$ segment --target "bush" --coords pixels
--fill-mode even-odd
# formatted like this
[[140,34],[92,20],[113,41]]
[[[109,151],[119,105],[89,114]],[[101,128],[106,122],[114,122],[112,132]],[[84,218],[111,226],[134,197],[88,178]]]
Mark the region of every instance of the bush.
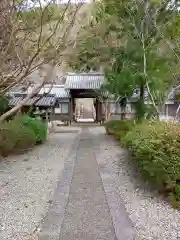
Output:
[[34,132],[29,128],[23,125],[16,121],[12,120],[13,121],[6,122],[1,124],[0,129],[0,153],[2,156],[6,156],[14,152],[18,152],[17,151],[26,149],[35,145],[36,141],[36,137]]
[[132,120],[112,120],[105,123],[106,133],[108,134],[112,134],[116,136],[116,138],[120,139],[125,136],[127,132],[131,130],[131,129],[134,125],[134,121]]
[[122,132],[115,132],[115,135],[116,139],[120,140],[122,138],[123,134]]
[[0,96],[0,115],[4,113],[8,110],[9,106],[9,100],[7,96]]
[[36,144],[38,144],[42,143],[46,140],[47,136],[47,127],[41,120],[34,118],[31,117],[27,115],[25,115],[18,117],[16,120],[18,121],[25,126],[31,129],[32,129],[36,136]]
[[20,150],[24,150],[29,148],[37,144],[41,143],[45,141],[47,136],[47,128],[45,124],[40,120],[38,119],[34,119],[26,115],[21,116],[15,118],[15,119],[10,121],[4,122],[0,124],[0,155],[5,156],[9,155],[9,154],[17,152]]
[[131,149],[133,154],[135,157],[140,168],[144,174],[145,177],[153,183],[157,188],[170,196],[172,201],[180,206],[180,159],[179,161],[180,153],[180,130],[179,126],[173,123],[161,122],[158,121],[154,122],[145,122],[141,124],[136,125],[131,131],[127,133],[123,140],[123,144]]

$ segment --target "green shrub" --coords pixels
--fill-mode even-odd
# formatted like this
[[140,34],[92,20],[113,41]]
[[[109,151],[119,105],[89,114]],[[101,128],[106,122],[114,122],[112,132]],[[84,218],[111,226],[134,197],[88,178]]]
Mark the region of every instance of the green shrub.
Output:
[[121,139],[122,137],[122,132],[117,132],[116,131],[115,136],[117,139]]
[[27,127],[33,130],[36,136],[36,144],[38,144],[42,143],[46,140],[47,136],[47,127],[40,119],[34,118],[31,117],[27,115],[24,115],[19,117],[15,120],[17,120],[22,124]]
[[9,100],[7,96],[0,96],[0,115],[4,113],[8,110],[9,106]]
[[29,148],[36,144],[37,144],[41,143],[45,141],[47,136],[47,128],[45,124],[40,120],[38,119],[34,119],[26,115],[21,116],[17,117],[13,120],[8,121],[0,124],[0,155],[5,156],[9,155],[9,154],[17,152],[20,150],[24,150]]
[[118,124],[120,121],[121,120],[111,120],[109,121],[104,124],[106,131],[107,134],[114,134],[114,126]]
[[18,121],[12,120],[12,121],[1,123],[0,128],[0,153],[2,156],[6,156],[14,152],[18,152],[17,151],[26,149],[33,146],[36,142],[36,137],[34,132],[29,128],[19,123]]
[[119,139],[120,139],[125,136],[128,131],[134,126],[134,121],[132,120],[112,120],[105,123],[105,125],[106,133],[109,134],[113,134]]
[[178,125],[172,123],[162,122],[157,121],[155,122],[146,122],[137,125],[133,128],[126,135],[123,139],[123,144],[131,149],[133,154],[135,157],[140,168],[144,174],[157,188],[171,196],[176,202],[180,202],[180,129]]

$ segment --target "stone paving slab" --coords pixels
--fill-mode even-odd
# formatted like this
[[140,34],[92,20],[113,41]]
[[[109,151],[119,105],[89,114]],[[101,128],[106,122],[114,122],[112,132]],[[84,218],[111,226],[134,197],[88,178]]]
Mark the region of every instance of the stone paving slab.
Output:
[[92,147],[93,147],[93,140],[88,132],[87,133],[85,128],[81,136],[79,148],[77,152],[77,158],[74,170],[68,203],[65,213],[64,218],[61,229],[60,236],[59,240],[116,240],[115,233],[106,197],[95,157]]
[[51,206],[48,211],[41,227],[38,240],[134,240],[134,230],[125,209],[124,204],[119,195],[119,193],[108,168],[104,169],[98,161],[97,146],[102,143],[100,138],[93,134],[97,132],[98,128],[94,128],[82,127],[77,136],[73,144],[65,165],[63,173],[58,181]]
[[[117,170],[115,169],[114,168],[112,172],[113,163],[110,168],[106,163],[104,159],[98,155],[102,150],[102,145],[104,145],[105,138],[107,140],[108,137],[100,132],[97,135],[98,131],[98,128],[97,131],[92,131],[92,133],[96,133],[96,135],[94,135],[94,150],[99,169],[100,174],[102,179],[104,190],[106,194],[107,199],[115,230],[116,235],[118,240],[133,240],[137,239],[136,233],[132,222],[125,208],[125,205],[120,195],[116,179],[117,179]],[[105,149],[103,149],[103,153],[104,151],[105,153],[107,148],[111,142],[108,142]]]
[[59,234],[64,215],[65,210],[68,199],[69,193],[69,189],[71,184],[73,171],[76,158],[76,154],[79,143],[79,136],[78,134],[72,146],[70,152],[66,160],[65,166],[62,174],[59,179],[57,183],[56,189],[55,189],[52,203],[41,225],[41,232],[38,233],[38,240],[58,240],[59,238]]

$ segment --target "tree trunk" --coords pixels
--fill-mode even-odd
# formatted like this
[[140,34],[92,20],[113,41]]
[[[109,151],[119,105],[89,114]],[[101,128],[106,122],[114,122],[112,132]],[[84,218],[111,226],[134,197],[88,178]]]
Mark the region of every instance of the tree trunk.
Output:
[[35,87],[33,88],[35,89],[32,89],[31,93],[30,93],[18,104],[8,111],[2,115],[0,117],[0,122],[4,121],[6,119],[11,116],[22,108],[34,95],[38,93],[43,86],[45,84],[50,81],[48,80],[51,79],[53,71],[56,65],[52,65],[51,70],[50,68],[46,76],[44,76],[44,77],[40,84],[39,84]]
[[144,86],[143,79],[140,84],[140,100],[143,104],[144,102]]
[[121,120],[125,120],[126,112],[125,113],[126,108],[127,100],[126,98],[123,98],[120,103],[121,111]]
[[33,89],[31,93],[26,96],[21,102],[8,111],[2,115],[0,117],[0,122],[4,121],[4,120],[12,115],[21,109],[29,100],[30,99],[36,94],[37,94],[42,87],[44,83],[42,83],[40,84]]
[[50,92],[52,89],[53,85],[52,84],[48,90],[48,92],[44,92],[43,94],[39,96],[33,104],[32,107],[31,105],[27,113],[28,114],[30,114],[31,113],[33,108],[34,108],[38,101],[42,99],[42,98],[47,96]]

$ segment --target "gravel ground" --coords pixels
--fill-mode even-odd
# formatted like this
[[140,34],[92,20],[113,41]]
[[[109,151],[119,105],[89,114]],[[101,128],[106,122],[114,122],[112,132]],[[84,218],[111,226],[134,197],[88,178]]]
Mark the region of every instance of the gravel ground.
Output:
[[144,240],[175,240],[180,239],[180,212],[174,209],[160,197],[157,193],[152,191],[148,185],[148,184],[143,182],[138,171],[132,163],[133,163],[125,150],[120,147],[118,141],[112,141],[112,138],[105,135],[105,130],[101,127],[96,128],[91,128],[90,131],[96,135],[97,147],[96,155],[99,165],[100,170],[105,167],[109,169],[114,179],[114,183],[118,185],[119,190],[121,197],[125,203],[126,209],[136,229],[138,237],[137,239]]
[[[34,233],[39,230],[39,226],[52,203],[53,192],[56,188],[58,180],[64,168],[64,164],[70,152],[71,147],[77,135],[71,128],[59,128],[57,132],[50,135],[49,140],[43,145],[38,147],[33,150],[18,156],[10,157],[0,162],[0,240],[36,240]],[[158,195],[149,188],[148,184],[144,183],[140,177],[140,174],[132,164],[132,162],[128,156],[126,151],[122,149],[117,141],[113,141],[111,137],[106,136],[103,127],[92,127],[88,129],[94,136],[95,146],[94,150],[101,174],[104,169],[108,170],[108,174],[111,173],[114,185],[118,186],[119,193],[125,204],[128,213],[136,229],[138,236],[137,240],[175,240],[180,239],[180,212],[176,211]]]
[[51,199],[58,179],[64,167],[64,163],[68,155],[72,143],[75,139],[77,133],[52,133],[46,143],[24,154],[6,158],[0,162],[0,240],[33,240],[33,234],[38,228],[51,203]]

